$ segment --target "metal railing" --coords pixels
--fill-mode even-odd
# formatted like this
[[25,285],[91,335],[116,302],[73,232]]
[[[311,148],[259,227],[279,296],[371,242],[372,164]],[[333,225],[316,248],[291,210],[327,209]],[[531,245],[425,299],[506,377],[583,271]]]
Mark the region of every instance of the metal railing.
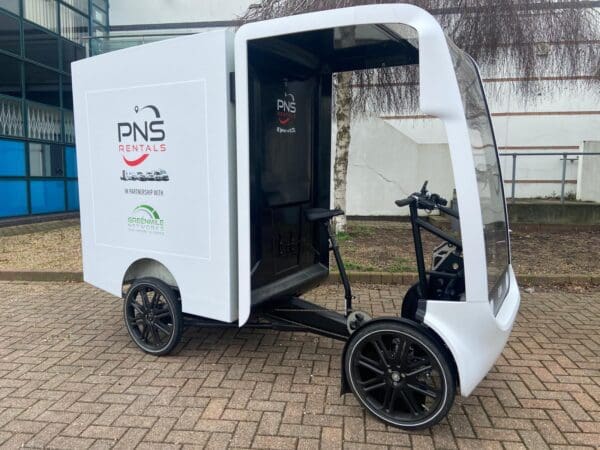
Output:
[[[600,156],[600,152],[538,152],[516,153],[499,153],[499,157],[512,157],[512,175],[510,180],[504,180],[505,183],[511,183],[511,200],[515,201],[515,193],[517,181],[523,181],[527,182],[529,180],[516,180],[517,157],[521,156],[562,156],[562,176],[560,181],[561,187],[560,202],[564,205],[565,197],[565,190],[567,166],[567,162],[569,161],[573,162],[578,160],[580,156]],[[531,179],[531,183],[535,183],[535,181]],[[575,156],[577,158],[568,158]]]

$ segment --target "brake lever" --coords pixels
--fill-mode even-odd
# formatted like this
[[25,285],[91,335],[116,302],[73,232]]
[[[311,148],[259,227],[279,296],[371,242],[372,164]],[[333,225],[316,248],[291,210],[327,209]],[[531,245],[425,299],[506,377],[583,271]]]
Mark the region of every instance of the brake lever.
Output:
[[438,194],[431,194],[430,199],[438,206],[446,206],[448,202],[447,201],[447,200],[443,198]]
[[428,198],[424,198],[420,197],[417,201],[417,206],[418,208],[426,210],[430,212],[434,210],[436,208],[436,204]]

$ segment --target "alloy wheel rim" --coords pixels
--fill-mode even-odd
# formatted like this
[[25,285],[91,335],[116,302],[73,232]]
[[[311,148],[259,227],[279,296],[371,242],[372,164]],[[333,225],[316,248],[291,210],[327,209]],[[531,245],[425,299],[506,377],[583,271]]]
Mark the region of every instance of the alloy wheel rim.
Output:
[[128,296],[126,312],[128,325],[136,339],[145,346],[152,349],[159,349],[167,345],[172,338],[174,333],[174,329],[173,312],[170,305],[161,291],[149,286],[139,286]]
[[372,412],[385,419],[395,423],[416,424],[426,421],[436,414],[444,400],[444,377],[438,360],[425,345],[408,335],[391,331],[379,331],[364,337],[355,349],[350,366],[357,395],[361,398]]

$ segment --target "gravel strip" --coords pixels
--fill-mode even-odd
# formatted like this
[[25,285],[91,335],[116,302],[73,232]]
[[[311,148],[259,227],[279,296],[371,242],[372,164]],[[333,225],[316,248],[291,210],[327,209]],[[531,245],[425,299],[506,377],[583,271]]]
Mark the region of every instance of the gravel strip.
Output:
[[[68,220],[0,229],[0,271],[31,271],[76,272],[82,271],[79,221]],[[596,231],[575,230],[568,232],[557,230],[553,231],[515,231],[511,234],[513,263],[517,275],[545,274],[584,275],[600,275],[600,267],[597,263],[600,246],[600,233]],[[363,272],[416,272],[416,267],[411,232],[409,223],[386,221],[373,222],[363,221],[351,221],[347,233],[338,239],[348,270]],[[429,259],[433,248],[440,242],[424,231],[423,236],[425,255]]]

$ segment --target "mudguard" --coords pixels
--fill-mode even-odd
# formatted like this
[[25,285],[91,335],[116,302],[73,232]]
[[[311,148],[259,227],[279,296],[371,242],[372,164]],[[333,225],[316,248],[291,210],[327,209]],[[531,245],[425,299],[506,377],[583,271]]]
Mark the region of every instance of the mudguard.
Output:
[[432,330],[428,327],[410,320],[399,317],[391,317],[383,316],[370,320],[362,325],[356,330],[354,332],[346,342],[343,349],[341,357],[341,378],[340,395],[343,395],[352,392],[348,382],[344,363],[348,346],[356,332],[364,327],[375,323],[388,322],[400,322],[424,333],[433,340],[439,344],[441,349],[445,352],[449,362],[451,365],[455,374],[455,379],[458,381],[457,371],[455,362],[450,351],[441,338]]

